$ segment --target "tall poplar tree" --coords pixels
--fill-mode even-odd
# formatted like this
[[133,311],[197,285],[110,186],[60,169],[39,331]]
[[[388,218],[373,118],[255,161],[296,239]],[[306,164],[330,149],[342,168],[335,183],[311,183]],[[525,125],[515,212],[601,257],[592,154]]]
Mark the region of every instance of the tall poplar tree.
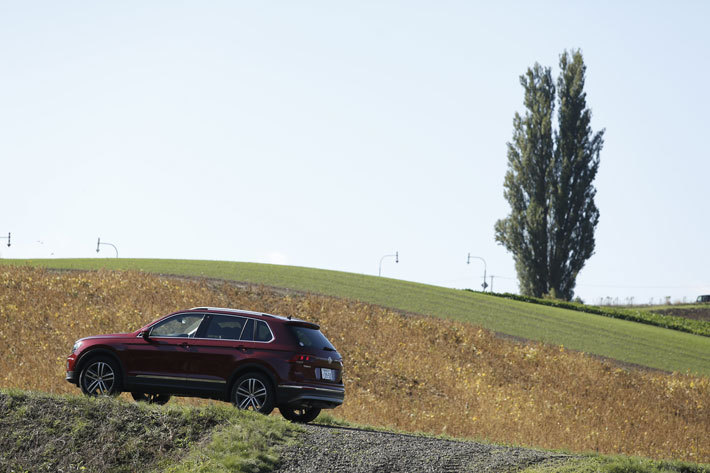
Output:
[[[593,184],[599,165],[599,155],[603,145],[603,131],[594,134],[590,126],[591,112],[587,107],[584,86],[586,68],[580,51],[564,52],[560,58],[560,74],[555,87],[550,68],[544,68],[537,63],[519,78],[524,90],[525,115],[515,114],[513,138],[508,144],[508,168],[504,183],[504,194],[511,207],[511,214],[495,223],[496,240],[514,255],[521,293],[538,297],[546,295],[569,300],[573,296],[577,275],[594,251],[594,232],[599,219],[599,212],[594,202],[596,191]],[[557,128],[552,127],[556,95],[559,108],[557,115]]]

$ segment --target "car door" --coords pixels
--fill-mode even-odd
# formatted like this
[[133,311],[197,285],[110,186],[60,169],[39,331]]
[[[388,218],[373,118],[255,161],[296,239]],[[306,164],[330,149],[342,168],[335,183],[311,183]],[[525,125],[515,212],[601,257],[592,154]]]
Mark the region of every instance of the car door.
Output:
[[245,355],[244,345],[240,340],[241,334],[246,330],[253,330],[253,322],[251,318],[233,315],[221,314],[208,314],[204,326],[195,340],[191,341],[191,352],[195,360],[195,376],[206,381],[215,383],[220,382],[226,384],[229,378]]
[[140,337],[126,347],[127,352],[124,357],[129,384],[146,387],[172,388],[175,392],[192,390],[195,372],[199,371],[199,362],[194,355],[191,346],[199,331],[205,315],[201,313],[185,313],[172,316],[157,323],[150,328],[147,339]]

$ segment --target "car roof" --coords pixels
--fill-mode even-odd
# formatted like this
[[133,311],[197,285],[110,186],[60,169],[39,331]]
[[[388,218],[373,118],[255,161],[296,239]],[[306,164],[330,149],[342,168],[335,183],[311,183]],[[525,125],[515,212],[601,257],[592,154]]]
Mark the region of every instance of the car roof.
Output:
[[195,307],[188,310],[195,311],[204,311],[218,313],[224,313],[238,315],[243,315],[262,316],[271,318],[286,322],[297,322],[317,326],[317,324],[292,317],[286,317],[267,313],[238,309],[230,308],[210,307],[202,306],[200,307]]

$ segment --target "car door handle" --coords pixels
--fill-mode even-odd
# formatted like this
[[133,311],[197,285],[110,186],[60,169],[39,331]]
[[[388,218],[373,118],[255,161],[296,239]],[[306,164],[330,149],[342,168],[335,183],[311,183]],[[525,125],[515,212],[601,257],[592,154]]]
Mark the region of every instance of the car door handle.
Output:
[[247,349],[247,347],[243,345],[239,345],[238,347],[237,345],[237,349],[242,351],[246,351]]
[[180,344],[180,346],[186,349],[189,348],[189,344],[186,342],[184,342]]

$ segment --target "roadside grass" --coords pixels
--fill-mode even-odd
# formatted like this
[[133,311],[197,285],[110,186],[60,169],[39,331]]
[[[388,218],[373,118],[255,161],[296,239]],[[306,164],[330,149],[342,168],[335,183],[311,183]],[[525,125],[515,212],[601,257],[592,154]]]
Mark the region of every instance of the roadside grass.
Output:
[[[327,337],[333,342],[345,359],[346,401],[331,414],[355,424],[518,445],[690,461],[710,461],[710,377],[623,369],[613,362],[606,362],[559,346],[515,342],[468,323],[421,316],[408,316],[378,306],[318,295],[286,294],[260,286],[239,287],[230,283],[160,277],[149,273],[104,271],[55,273],[36,268],[7,268],[0,270],[0,382],[0,386],[76,394],[79,389],[64,380],[65,360],[74,341],[83,336],[134,330],[157,317],[176,310],[203,305],[240,308],[289,315],[319,323]],[[192,457],[191,470],[209,463],[200,457]]]
[[243,413],[230,406],[220,408],[240,415],[230,415],[219,429],[215,429],[209,441],[197,448],[192,448],[187,456],[177,464],[161,469],[166,473],[216,473],[247,472],[254,473],[272,470],[279,465],[279,456],[275,447],[296,441],[295,436],[303,428],[282,419],[278,416],[265,416],[254,413]]
[[500,333],[520,337],[662,370],[710,375],[710,338],[644,324],[560,308],[543,306],[476,293],[372,276],[299,267],[215,261],[134,259],[108,259],[93,259],[0,260],[0,264],[70,269],[96,270],[101,268],[119,270],[138,270],[152,273],[217,278],[291,289],[306,292],[356,300],[405,312],[430,315],[475,324]]
[[313,422],[313,423],[331,426],[336,427],[340,427],[357,428],[365,430],[373,427],[355,424],[346,420],[333,415],[328,411],[322,411],[319,415]]
[[91,398],[83,396],[62,396],[18,390],[0,390],[0,470],[41,472],[68,471],[114,472],[152,471],[157,472],[208,471],[253,472],[270,471],[279,462],[275,447],[290,440],[298,429],[283,420],[239,411],[229,406],[212,405],[199,408],[179,406],[153,406],[110,398]]
[[684,462],[668,461],[658,461],[636,457],[592,455],[570,460],[563,463],[549,463],[530,467],[521,471],[521,473],[710,473],[710,465]]

